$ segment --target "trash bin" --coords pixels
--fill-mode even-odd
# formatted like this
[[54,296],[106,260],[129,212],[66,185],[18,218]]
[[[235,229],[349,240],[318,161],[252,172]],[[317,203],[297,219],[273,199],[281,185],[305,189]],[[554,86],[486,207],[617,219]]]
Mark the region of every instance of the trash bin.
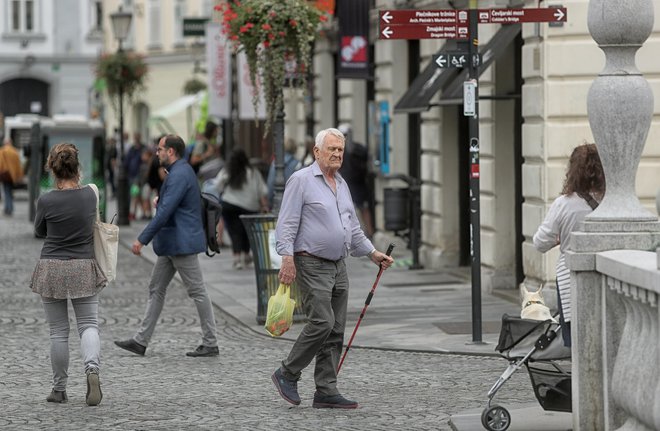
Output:
[[384,188],[384,220],[385,230],[390,231],[400,231],[410,228],[408,217],[409,209],[409,188]]
[[[240,216],[248,236],[252,253],[257,287],[257,314],[256,319],[259,324],[264,324],[266,320],[268,301],[271,296],[275,294],[279,286],[278,272],[281,261],[275,250],[274,235],[275,235],[276,219],[275,215],[244,215]],[[296,302],[294,313],[294,321],[301,321],[306,318],[302,306],[301,296],[295,281],[291,286],[291,296]]]

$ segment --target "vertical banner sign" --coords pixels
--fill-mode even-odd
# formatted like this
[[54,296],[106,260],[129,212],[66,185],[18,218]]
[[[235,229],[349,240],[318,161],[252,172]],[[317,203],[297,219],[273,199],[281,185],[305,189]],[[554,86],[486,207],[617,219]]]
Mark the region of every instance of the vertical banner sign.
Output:
[[337,16],[339,25],[338,40],[339,51],[338,56],[337,78],[355,79],[367,79],[370,77],[369,40],[369,0],[337,0]]
[[[243,120],[262,119],[266,118],[265,100],[258,79],[256,87],[252,85],[250,78],[250,71],[244,51],[237,54],[237,76],[239,100],[239,119]],[[259,103],[258,112],[255,113],[252,100],[254,92],[259,92],[260,101]]]
[[231,60],[231,47],[225,35],[221,30],[220,24],[214,23],[207,23],[206,28],[207,41],[206,48],[207,79],[208,97],[208,113],[219,118],[227,119],[231,117],[231,97],[232,93]]

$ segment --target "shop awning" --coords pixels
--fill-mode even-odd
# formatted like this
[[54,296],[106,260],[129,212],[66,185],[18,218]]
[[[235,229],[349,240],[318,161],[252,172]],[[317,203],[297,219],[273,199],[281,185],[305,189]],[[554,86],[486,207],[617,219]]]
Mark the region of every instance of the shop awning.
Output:
[[205,90],[193,95],[186,95],[154,111],[150,118],[152,120],[168,118],[183,111],[189,107],[199,103],[203,98],[205,94]]
[[[430,101],[438,91],[443,90],[438,105],[462,104],[462,87],[468,76],[468,70],[457,68],[440,68],[432,61],[413,82],[408,90],[395,105],[394,113],[416,113],[428,110],[431,105]],[[520,32],[521,24],[503,25],[486,45],[479,49],[482,59],[482,64],[479,69],[480,74],[502,55]],[[456,41],[449,40],[438,53],[456,50]]]
[[[177,132],[167,119],[201,102],[206,95],[206,91],[201,91],[193,95],[186,95],[154,111],[149,118],[149,123],[157,128],[163,134],[176,134]],[[188,123],[188,130],[192,126]]]

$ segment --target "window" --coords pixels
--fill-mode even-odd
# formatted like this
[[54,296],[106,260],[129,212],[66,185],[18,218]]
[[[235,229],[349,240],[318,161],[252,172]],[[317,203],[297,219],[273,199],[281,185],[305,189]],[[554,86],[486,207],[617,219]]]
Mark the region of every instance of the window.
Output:
[[175,45],[181,45],[184,43],[183,32],[183,20],[186,13],[186,7],[185,0],[176,0],[174,8],[174,21],[173,25],[174,33],[174,39],[173,41]]
[[161,26],[160,28],[161,21],[160,0],[150,0],[149,3],[148,17],[149,21],[149,47],[154,47],[159,48],[161,45]]
[[203,0],[202,5],[202,10],[200,16],[203,17],[209,17],[213,15],[214,1],[212,0]]
[[36,29],[35,20],[36,22],[36,0],[11,0],[10,5],[10,29],[13,32],[28,33],[34,33]]
[[103,26],[103,6],[101,0],[93,0],[91,6],[91,28],[94,30],[101,30]]

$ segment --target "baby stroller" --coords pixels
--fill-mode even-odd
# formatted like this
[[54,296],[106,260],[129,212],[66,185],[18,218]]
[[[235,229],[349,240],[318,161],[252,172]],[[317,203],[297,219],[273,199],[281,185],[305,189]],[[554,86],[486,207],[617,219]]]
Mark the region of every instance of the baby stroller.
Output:
[[496,393],[512,375],[524,365],[527,367],[535,395],[542,408],[547,411],[571,412],[571,373],[563,368],[555,361],[568,359],[572,356],[570,348],[564,346],[560,325],[550,320],[542,321],[523,319],[505,314],[502,318],[502,325],[498,344],[496,349],[504,357],[509,360],[509,365],[493,386],[488,393],[488,405],[483,411],[481,417],[482,426],[490,431],[506,431],[511,423],[511,416],[507,409],[501,406],[491,403]]

